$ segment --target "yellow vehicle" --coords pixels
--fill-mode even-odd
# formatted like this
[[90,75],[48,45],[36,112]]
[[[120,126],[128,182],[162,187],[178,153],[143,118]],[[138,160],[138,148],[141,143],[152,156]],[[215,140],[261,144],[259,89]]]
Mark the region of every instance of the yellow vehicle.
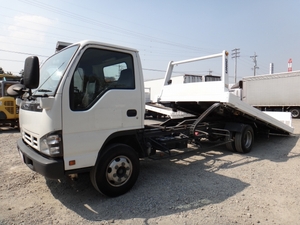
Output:
[[20,77],[12,76],[1,74],[0,75],[0,126],[2,126],[19,127],[19,108],[16,104],[15,98],[7,95],[7,90],[11,85],[19,83]]
[[1,66],[0,68],[0,80],[3,81],[1,80],[8,81],[20,81],[21,77],[5,73],[1,73],[2,69],[1,71]]

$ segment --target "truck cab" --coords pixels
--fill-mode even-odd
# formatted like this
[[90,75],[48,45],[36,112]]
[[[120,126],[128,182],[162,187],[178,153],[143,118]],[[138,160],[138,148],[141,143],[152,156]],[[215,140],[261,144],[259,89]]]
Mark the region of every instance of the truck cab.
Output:
[[[73,44],[58,52],[44,62],[39,70],[38,65],[38,59],[34,57],[28,58],[25,63],[24,74],[24,88],[26,97],[19,101],[20,109],[20,129],[22,137],[18,142],[18,149],[25,163],[32,169],[47,177],[55,179],[61,178],[65,175],[94,169],[92,180],[95,188],[108,195],[115,195],[127,191],[133,184],[136,178],[129,182],[128,173],[132,174],[137,177],[135,169],[122,166],[136,164],[141,153],[133,151],[132,145],[137,145],[136,134],[144,125],[144,91],[142,71],[137,50],[95,42],[85,41],[79,43]],[[118,165],[121,169],[117,170],[118,180],[111,175],[110,183],[114,187],[122,186],[124,182],[129,184],[125,188],[107,193],[96,183],[100,180],[96,163],[107,163],[111,166]],[[114,149],[109,152],[121,152],[121,158],[117,155],[112,159],[109,155],[110,162],[99,162],[99,156],[107,153],[109,149]],[[132,150],[128,156],[126,152],[128,148]]]

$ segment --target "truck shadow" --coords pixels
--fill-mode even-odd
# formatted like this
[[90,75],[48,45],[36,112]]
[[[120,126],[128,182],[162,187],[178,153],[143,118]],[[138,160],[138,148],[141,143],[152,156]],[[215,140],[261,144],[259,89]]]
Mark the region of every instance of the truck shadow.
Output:
[[300,150],[295,147],[299,139],[299,135],[294,135],[289,137],[272,136],[268,138],[269,139],[257,137],[252,151],[247,154],[240,154],[227,151],[224,146],[204,151],[198,150],[174,157],[160,160],[141,160],[141,169],[139,178],[132,190],[124,195],[114,198],[108,198],[98,193],[93,187],[89,178],[89,174],[80,174],[78,181],[73,181],[65,179],[60,182],[46,179],[46,182],[54,197],[71,210],[75,212],[83,218],[90,221],[105,221],[138,218],[144,219],[146,224],[149,219],[196,209],[222,202],[241,192],[251,185],[238,179],[222,175],[215,173],[219,170],[223,170],[240,167],[247,171],[253,162],[268,160],[276,162],[285,162],[294,157],[300,157]]
[[189,165],[182,165],[174,163],[168,159],[153,161],[141,161],[141,171],[137,182],[131,191],[121,196],[114,198],[109,198],[102,195],[94,189],[89,179],[89,174],[82,174],[77,181],[62,180],[60,183],[56,181],[46,179],[46,182],[54,197],[68,208],[87,220],[92,221],[98,221],[103,220],[107,221],[140,218],[147,220],[153,218],[190,210],[222,202],[247,188],[250,185],[235,178],[228,177],[207,171],[203,161],[196,161]]
[[6,127],[0,127],[0,133],[20,133],[20,130],[18,128]]
[[[268,160],[273,162],[280,163],[286,162],[290,159],[295,158],[300,158],[300,148],[296,146],[299,140],[300,134],[290,136],[270,136],[269,138],[261,137],[256,137],[255,143],[254,143],[252,151],[246,154],[235,153],[231,153],[239,156],[239,159],[231,160],[229,156],[227,159],[223,159],[223,153],[220,158],[217,154],[206,154],[207,159],[210,158],[210,164],[215,165],[210,171],[216,171],[222,169],[229,169],[244,166],[248,164],[252,164],[259,161]],[[217,151],[224,152],[226,147],[222,147],[216,148]]]
[[300,134],[295,134],[295,135],[284,137],[286,136],[270,136],[268,139],[260,137],[256,138],[256,140],[254,146],[254,151],[250,152],[249,156],[258,158],[259,159],[265,159],[270,160],[276,162],[285,162],[292,158],[299,157],[300,157],[300,150],[299,152],[296,146],[299,140]]

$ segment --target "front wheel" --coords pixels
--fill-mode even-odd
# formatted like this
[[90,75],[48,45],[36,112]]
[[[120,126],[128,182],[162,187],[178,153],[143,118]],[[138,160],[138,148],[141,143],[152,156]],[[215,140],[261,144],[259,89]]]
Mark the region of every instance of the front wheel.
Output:
[[235,147],[236,151],[242,153],[246,153],[250,152],[254,141],[254,135],[253,128],[249,125],[245,125],[243,128],[241,133],[236,133],[235,138]]
[[139,172],[139,159],[137,154],[134,149],[127,145],[121,144],[116,144],[108,146],[104,151],[105,154],[101,155],[93,169],[91,170],[90,175],[91,181],[96,190],[107,196],[111,197],[115,197],[124,194],[130,190],[133,186],[138,178]]

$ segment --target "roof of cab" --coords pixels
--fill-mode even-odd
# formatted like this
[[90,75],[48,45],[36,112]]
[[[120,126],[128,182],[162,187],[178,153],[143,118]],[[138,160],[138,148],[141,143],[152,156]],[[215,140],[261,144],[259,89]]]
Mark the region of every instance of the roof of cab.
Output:
[[88,40],[84,40],[76,43],[71,44],[74,45],[78,44],[82,46],[91,45],[95,45],[107,47],[123,50],[138,52],[138,50],[132,48],[116,45],[106,43],[95,41]]

